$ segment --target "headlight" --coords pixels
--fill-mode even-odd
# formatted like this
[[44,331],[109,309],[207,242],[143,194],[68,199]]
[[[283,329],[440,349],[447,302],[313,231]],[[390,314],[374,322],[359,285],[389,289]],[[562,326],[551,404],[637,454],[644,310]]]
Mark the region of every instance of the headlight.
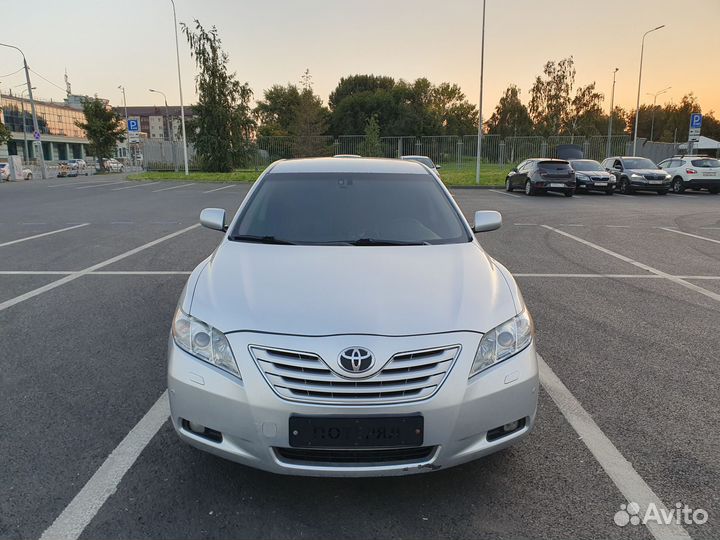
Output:
[[634,173],[632,173],[631,176],[632,179],[641,180],[645,180],[645,177],[642,175]]
[[194,356],[217,367],[240,377],[240,373],[233,355],[229,342],[223,333],[207,324],[185,313],[179,306],[173,319],[172,332],[175,343],[182,349]]
[[671,179],[672,177],[671,175],[666,173],[665,175],[665,179],[666,181]]
[[586,181],[589,179],[587,175],[579,173],[576,172],[575,177],[576,175],[576,179]]
[[520,352],[530,344],[534,333],[534,328],[532,319],[526,307],[521,313],[484,334],[478,347],[469,377]]

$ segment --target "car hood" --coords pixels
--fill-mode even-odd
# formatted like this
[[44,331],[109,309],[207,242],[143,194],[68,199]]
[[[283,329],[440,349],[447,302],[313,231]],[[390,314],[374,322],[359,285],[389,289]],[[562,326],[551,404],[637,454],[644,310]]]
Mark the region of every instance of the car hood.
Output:
[[610,178],[614,176],[606,171],[575,171],[576,176],[599,177]]
[[485,332],[518,313],[510,286],[498,265],[474,242],[447,245],[387,247],[323,246],[282,246],[233,242],[225,240],[199,275],[190,304],[190,314],[227,333],[242,330],[302,335],[356,334],[409,335],[467,330]]
[[656,175],[664,175],[667,173],[661,169],[625,169],[625,173],[626,172],[643,175],[649,174]]

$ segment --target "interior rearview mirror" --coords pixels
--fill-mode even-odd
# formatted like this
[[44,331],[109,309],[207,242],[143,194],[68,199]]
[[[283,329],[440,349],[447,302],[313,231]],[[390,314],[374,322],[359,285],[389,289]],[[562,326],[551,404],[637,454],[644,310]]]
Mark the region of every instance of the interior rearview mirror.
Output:
[[201,211],[200,218],[200,222],[203,226],[213,230],[224,231],[228,230],[225,224],[225,220],[226,214],[224,209],[216,208],[206,208]]
[[500,213],[496,211],[476,211],[475,216],[473,230],[477,233],[495,230],[500,228],[502,224],[502,217]]

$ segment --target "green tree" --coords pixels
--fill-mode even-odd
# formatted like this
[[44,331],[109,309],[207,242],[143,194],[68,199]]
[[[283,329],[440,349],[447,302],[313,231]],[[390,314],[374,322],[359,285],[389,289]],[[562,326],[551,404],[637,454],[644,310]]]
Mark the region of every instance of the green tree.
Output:
[[521,102],[520,95],[520,89],[514,85],[510,85],[505,91],[503,95],[500,99],[493,113],[486,123],[489,134],[496,134],[504,136],[523,136],[532,134],[532,122],[527,107]]
[[285,86],[275,85],[263,92],[264,99],[257,102],[254,114],[260,124],[258,130],[258,135],[275,136],[289,135],[294,121],[296,112],[300,106],[301,99],[300,92],[297,86],[292,83]]
[[430,109],[437,118],[442,128],[442,133],[446,135],[462,135],[471,134],[477,130],[478,114],[476,106],[468,102],[459,85],[444,82],[432,88],[431,92]]
[[571,135],[596,135],[605,134],[607,131],[601,131],[603,124],[607,125],[606,120],[606,116],[602,110],[603,94],[597,91],[595,81],[586,86],[578,88],[572,101],[566,126],[563,130]]
[[0,122],[0,145],[7,143],[11,138],[11,134],[10,130],[6,127],[4,123]]
[[329,107],[331,111],[335,111],[339,104],[345,99],[356,94],[368,92],[372,93],[380,90],[391,91],[395,85],[395,81],[392,77],[384,76],[376,76],[372,75],[353,75],[341,78],[336,88],[330,93],[329,100]]
[[365,139],[362,148],[362,154],[367,157],[382,157],[383,155],[380,137],[380,126],[378,122],[377,115],[374,114],[370,116],[367,122],[365,130]]
[[537,76],[530,92],[530,100],[528,109],[536,132],[544,136],[560,134],[563,128],[568,125],[572,100],[571,93],[573,88],[576,71],[574,67],[574,61],[572,56],[558,61],[548,61],[543,68],[543,76]]
[[88,148],[89,154],[100,158],[110,157],[115,154],[116,144],[125,140],[125,126],[118,113],[107,105],[106,101],[96,98],[86,98],[83,103],[84,122],[76,121],[76,126],[84,130],[89,143]]
[[300,157],[312,157],[330,154],[330,149],[323,136],[326,132],[328,127],[327,121],[329,112],[323,105],[321,98],[314,94],[309,70],[306,70],[301,81],[302,90],[299,95],[299,101],[293,113],[293,118],[289,130],[291,134],[295,136],[295,156]]
[[195,30],[191,30],[186,24],[180,24],[191,48],[191,54],[199,70],[195,79],[199,102],[194,107],[194,117],[189,130],[189,139],[194,143],[201,168],[206,171],[217,172],[227,172],[236,167],[247,165],[252,153],[252,146],[250,136],[256,125],[251,113],[250,102],[252,98],[252,92],[247,83],[240,84],[235,73],[230,73],[228,69],[229,56],[223,49],[217,30],[214,26],[208,31],[204,29],[198,20],[194,20]]

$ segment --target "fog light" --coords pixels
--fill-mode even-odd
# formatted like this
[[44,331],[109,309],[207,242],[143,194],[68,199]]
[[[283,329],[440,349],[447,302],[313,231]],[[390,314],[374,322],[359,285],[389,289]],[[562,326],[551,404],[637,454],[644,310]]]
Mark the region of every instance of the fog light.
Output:
[[507,432],[511,432],[516,430],[517,429],[519,425],[519,421],[513,421],[503,426],[503,431],[507,433]]
[[520,430],[525,427],[526,419],[522,418],[517,420],[498,427],[492,429],[487,432],[487,440],[491,442],[509,435]]
[[190,430],[196,433],[200,434],[204,434],[206,428],[202,425],[189,421],[188,424]]
[[185,419],[181,419],[182,428],[194,434],[218,443],[223,441],[222,433],[213,429],[194,422],[189,421]]

